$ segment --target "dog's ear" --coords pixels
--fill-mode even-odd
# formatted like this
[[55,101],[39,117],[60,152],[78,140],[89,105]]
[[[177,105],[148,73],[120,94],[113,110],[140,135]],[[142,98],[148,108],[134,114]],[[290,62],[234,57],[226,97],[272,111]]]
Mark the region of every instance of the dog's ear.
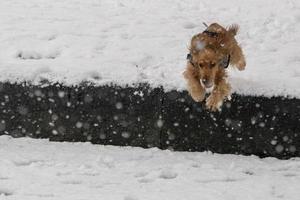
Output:
[[234,36],[238,33],[239,27],[239,25],[235,24],[233,24],[229,26],[227,30],[230,34]]

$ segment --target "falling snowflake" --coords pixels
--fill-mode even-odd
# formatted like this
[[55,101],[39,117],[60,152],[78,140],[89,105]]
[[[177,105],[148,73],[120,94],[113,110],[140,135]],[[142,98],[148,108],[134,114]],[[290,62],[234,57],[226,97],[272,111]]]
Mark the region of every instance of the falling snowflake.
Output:
[[128,132],[122,132],[121,135],[122,137],[127,139],[132,135]]
[[83,123],[81,122],[77,122],[76,124],[76,128],[82,128],[83,127]]
[[52,130],[52,134],[55,135],[59,134],[58,133],[58,131],[54,130]]
[[123,104],[121,102],[117,102],[115,106],[118,110],[122,109],[123,108]]
[[161,119],[158,119],[156,123],[158,128],[162,128],[164,123],[165,122]]
[[58,91],[58,95],[61,99],[62,98],[65,96],[65,92],[63,91]]

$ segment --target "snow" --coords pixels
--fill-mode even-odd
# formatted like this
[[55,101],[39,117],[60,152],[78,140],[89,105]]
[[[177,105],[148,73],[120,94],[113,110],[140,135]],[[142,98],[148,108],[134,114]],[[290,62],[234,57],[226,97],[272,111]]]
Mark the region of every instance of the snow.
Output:
[[33,200],[37,199],[66,200],[83,200],[94,199],[117,200],[155,200],[159,199],[168,200],[238,200],[242,199],[249,200],[258,199],[271,200],[275,199],[292,200],[298,200],[300,195],[300,159],[280,160],[273,158],[260,159],[254,156],[220,155],[207,152],[201,153],[163,151],[155,148],[149,149],[95,145],[87,143],[58,143],[41,140],[25,138],[14,139],[8,136],[0,136],[0,200]]
[[185,66],[188,43],[192,36],[205,28],[202,23],[218,22],[224,25],[235,23],[240,24],[241,30],[237,37],[243,48],[247,59],[247,69],[241,72],[230,69],[230,79],[234,93],[255,95],[300,97],[300,45],[300,2],[296,0],[249,0],[226,0],[226,4],[223,0],[202,1],[196,0],[153,0],[149,1],[137,0],[54,0],[49,1],[35,0],[1,0],[0,5],[0,24],[1,28],[0,37],[0,81],[30,81],[36,85],[42,80],[58,81],[68,85],[77,84],[83,81],[91,81],[99,85],[114,83],[122,86],[143,82],[147,82],[154,87],[163,85],[166,90],[186,90],[186,84],[182,76]]

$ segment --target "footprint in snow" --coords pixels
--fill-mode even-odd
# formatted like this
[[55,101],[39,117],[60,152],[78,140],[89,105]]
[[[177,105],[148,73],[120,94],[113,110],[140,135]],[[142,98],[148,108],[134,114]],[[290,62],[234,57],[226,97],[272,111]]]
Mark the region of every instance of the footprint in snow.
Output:
[[101,80],[102,78],[100,74],[98,73],[100,72],[95,71],[91,71],[87,73],[87,76],[92,79],[95,80]]
[[149,178],[141,178],[143,179],[139,179],[138,182],[143,183],[149,183],[154,182],[154,180]]
[[99,157],[97,160],[98,165],[104,165],[108,167],[109,168],[114,168],[115,166],[115,161],[113,157],[109,156],[104,156],[106,157],[101,158],[103,157]]
[[127,195],[129,196],[125,196],[124,199],[125,200],[138,200],[138,198],[137,197],[132,195]]
[[98,176],[101,174],[99,172],[91,170],[92,171],[88,171],[81,173],[80,174],[80,175],[87,176]]
[[244,174],[250,175],[254,175],[254,172],[249,170],[243,171]]
[[58,172],[57,171],[56,176],[67,176],[73,174],[70,172]]
[[191,167],[196,168],[201,168],[202,166],[202,165],[196,162],[195,162],[191,164]]
[[227,183],[232,182],[242,181],[244,179],[237,179],[229,177],[226,178],[215,179],[211,179],[197,180],[195,181],[199,183],[203,183],[207,184],[210,183],[223,182]]
[[10,190],[6,188],[0,188],[0,197],[3,196],[9,196],[13,195],[13,192]]
[[70,185],[78,185],[82,184],[82,181],[80,180],[66,180],[62,181],[63,184]]
[[60,54],[58,51],[54,51],[46,53],[43,53],[45,54],[36,51],[26,50],[21,50],[16,53],[16,58],[18,58],[24,60],[32,60],[49,59],[53,59],[57,58]]
[[164,170],[161,172],[159,177],[163,179],[173,179],[177,177],[179,175],[177,173],[169,169],[165,169],[167,170]]
[[51,41],[56,39],[58,37],[55,35],[49,35],[47,38],[48,41]]
[[10,178],[5,176],[0,176],[0,180],[8,180]]
[[51,41],[56,39],[57,37],[57,35],[55,34],[44,34],[46,35],[41,35],[37,36],[38,39],[43,40]]
[[287,173],[282,175],[286,177],[292,177],[290,178],[294,177],[298,177],[299,175],[295,173]]
[[197,27],[196,24],[195,24],[191,22],[186,22],[183,24],[183,28],[188,29],[192,29]]
[[139,172],[134,175],[134,176],[138,178],[140,177],[144,177],[149,174],[146,172]]
[[44,161],[40,160],[30,160],[20,159],[16,159],[18,160],[15,160],[12,162],[16,165],[14,166],[20,167],[24,166],[28,166],[35,163],[41,163]]

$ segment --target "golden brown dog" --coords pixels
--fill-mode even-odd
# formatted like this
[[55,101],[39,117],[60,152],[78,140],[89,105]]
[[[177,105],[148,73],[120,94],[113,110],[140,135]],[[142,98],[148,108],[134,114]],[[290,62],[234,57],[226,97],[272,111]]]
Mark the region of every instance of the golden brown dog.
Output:
[[203,32],[192,37],[188,57],[188,61],[184,76],[187,81],[188,89],[189,93],[195,101],[200,102],[204,100],[206,91],[212,90],[206,101],[207,108],[213,111],[219,110],[225,98],[229,98],[231,88],[229,83],[227,81],[227,75],[225,71],[229,64],[240,70],[245,70],[246,62],[242,50],[238,44],[234,37],[238,31],[238,25],[232,25],[227,29],[214,22]]

